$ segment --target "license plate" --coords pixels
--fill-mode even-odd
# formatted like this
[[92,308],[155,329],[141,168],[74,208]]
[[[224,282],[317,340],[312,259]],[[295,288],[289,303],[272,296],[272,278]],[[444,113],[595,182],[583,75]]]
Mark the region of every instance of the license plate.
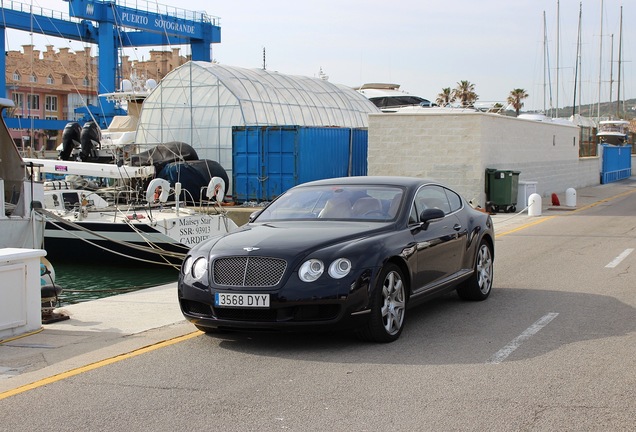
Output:
[[235,293],[215,293],[215,306],[220,307],[252,308],[268,308],[270,305],[270,294],[257,294]]

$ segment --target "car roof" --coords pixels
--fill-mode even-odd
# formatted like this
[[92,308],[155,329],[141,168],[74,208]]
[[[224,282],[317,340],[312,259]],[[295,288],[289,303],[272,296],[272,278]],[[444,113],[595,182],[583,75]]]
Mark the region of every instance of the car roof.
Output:
[[337,184],[346,185],[390,185],[411,187],[415,187],[423,184],[427,184],[431,183],[436,184],[441,184],[433,180],[413,177],[391,176],[352,176],[350,177],[346,177],[332,178],[312,181],[298,186],[313,186]]

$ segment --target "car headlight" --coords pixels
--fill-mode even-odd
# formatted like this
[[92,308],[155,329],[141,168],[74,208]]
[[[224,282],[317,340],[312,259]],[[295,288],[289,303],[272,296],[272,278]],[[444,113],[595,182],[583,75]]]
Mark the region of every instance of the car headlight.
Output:
[[201,257],[194,261],[194,262],[192,266],[192,276],[196,279],[200,279],[204,276],[207,271],[207,260],[205,257]]
[[299,270],[299,277],[302,281],[307,282],[312,282],[316,280],[321,276],[324,271],[324,265],[321,260],[314,259],[310,259],[302,264]]
[[190,272],[192,268],[193,259],[192,256],[188,256],[183,263],[181,268],[182,272],[184,275],[188,275]]
[[328,273],[331,277],[335,279],[339,279],[345,277],[350,271],[352,266],[350,260],[343,258],[339,258],[332,262],[329,268]]

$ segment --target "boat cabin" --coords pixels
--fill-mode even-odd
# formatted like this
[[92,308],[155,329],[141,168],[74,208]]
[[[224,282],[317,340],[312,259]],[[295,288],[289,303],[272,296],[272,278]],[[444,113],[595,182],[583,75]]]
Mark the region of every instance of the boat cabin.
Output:
[[[44,207],[48,210],[53,210],[61,212],[65,212],[79,209],[81,206],[94,209],[104,209],[109,206],[108,202],[96,193],[91,191],[56,187],[55,189],[48,187],[45,183],[44,200]],[[57,183],[66,183],[64,182],[54,182]]]

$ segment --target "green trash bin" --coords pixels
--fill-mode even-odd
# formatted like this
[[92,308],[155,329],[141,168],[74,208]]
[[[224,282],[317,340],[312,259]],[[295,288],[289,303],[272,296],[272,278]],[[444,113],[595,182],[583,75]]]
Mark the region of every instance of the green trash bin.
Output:
[[516,211],[518,188],[518,181],[520,172],[509,170],[486,169],[486,191],[487,199],[491,206],[492,210],[496,212],[502,210],[506,212],[512,212]]

